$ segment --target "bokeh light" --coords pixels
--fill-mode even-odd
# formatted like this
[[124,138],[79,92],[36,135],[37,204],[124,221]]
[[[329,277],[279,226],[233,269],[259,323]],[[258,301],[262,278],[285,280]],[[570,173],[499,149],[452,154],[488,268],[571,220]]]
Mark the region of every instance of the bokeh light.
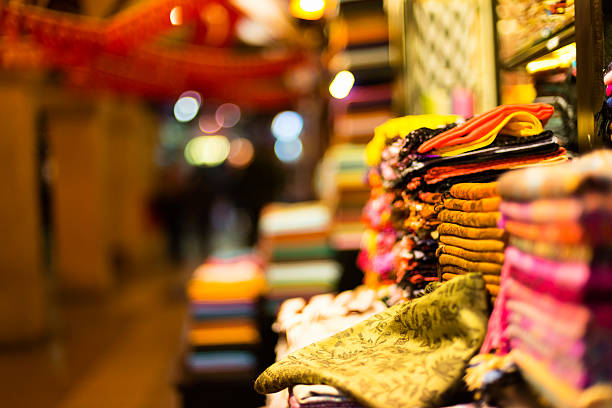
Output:
[[199,136],[190,140],[185,147],[184,154],[186,161],[190,164],[196,166],[207,166],[211,167],[220,165],[227,159],[230,152],[230,143],[226,136],[219,135],[212,135],[208,136]]
[[325,12],[325,0],[291,0],[289,6],[290,12],[294,17],[302,19],[311,20],[316,20],[322,18]]
[[273,37],[268,27],[254,20],[242,17],[236,24],[236,34],[241,41],[251,45],[262,46],[267,44],[272,41]]
[[174,106],[174,115],[176,119],[180,122],[187,122],[193,119],[197,115],[199,108],[199,104],[197,100],[192,96],[185,96],[178,99]]
[[208,113],[210,114],[201,115],[199,119],[199,127],[202,132],[209,134],[216,133],[221,129],[221,125],[217,121],[215,117],[212,113]]
[[277,140],[284,141],[291,141],[298,138],[303,128],[303,119],[297,112],[291,111],[283,111],[276,115],[273,119],[271,126],[272,133]]
[[297,161],[301,157],[303,148],[300,138],[286,141],[280,139],[275,142],[274,149],[277,158],[283,162],[289,163]]
[[230,151],[227,160],[230,165],[237,168],[243,168],[250,164],[253,159],[254,155],[254,149],[252,143],[248,139],[244,138],[238,138],[230,141]]
[[170,14],[170,21],[172,25],[177,26],[182,24],[183,22],[183,16],[182,7],[180,6],[176,6],[171,9]]
[[200,94],[196,91],[193,90],[189,90],[184,92],[179,96],[179,98],[186,97],[192,97],[197,100],[199,108],[202,104],[202,98]]
[[338,73],[330,84],[329,91],[332,96],[337,99],[342,99],[347,97],[351,90],[354,84],[355,80],[353,74],[349,71],[344,70]]
[[226,128],[230,128],[234,126],[239,122],[241,115],[240,109],[237,105],[230,103],[224,103],[217,108],[215,115],[216,121],[219,126]]
[[300,0],[299,4],[301,9],[305,11],[305,12],[312,13],[320,11],[324,9],[325,5],[325,4],[324,0]]

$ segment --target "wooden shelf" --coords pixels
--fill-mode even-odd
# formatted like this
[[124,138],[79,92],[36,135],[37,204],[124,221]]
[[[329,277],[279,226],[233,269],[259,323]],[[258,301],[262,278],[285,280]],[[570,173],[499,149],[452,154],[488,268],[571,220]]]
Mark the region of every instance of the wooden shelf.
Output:
[[571,43],[575,42],[575,27],[574,23],[572,23],[546,39],[539,41],[531,46],[520,51],[511,57],[501,63],[503,69],[510,70],[517,68],[558,49]]

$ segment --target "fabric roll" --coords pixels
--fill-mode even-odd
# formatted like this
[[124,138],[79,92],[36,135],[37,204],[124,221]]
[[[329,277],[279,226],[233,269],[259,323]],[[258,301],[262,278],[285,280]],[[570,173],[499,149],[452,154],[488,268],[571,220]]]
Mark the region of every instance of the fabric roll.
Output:
[[[484,337],[487,318],[487,306],[484,281],[479,274],[471,274],[451,280],[432,292],[410,302],[394,306],[344,331],[294,352],[265,370],[255,382],[255,389],[261,393],[273,393],[296,384],[324,384],[336,387],[359,403],[374,408],[441,405],[449,394],[461,381],[467,362],[478,348]],[[426,327],[419,323],[424,319],[431,323]]]
[[469,227],[496,227],[501,218],[501,214],[498,212],[467,212],[447,210],[443,210],[438,215],[438,219],[443,222],[453,223]]
[[484,262],[497,264],[502,265],[504,260],[504,252],[482,252],[472,251],[450,245],[441,244],[437,250],[435,255],[439,256],[442,254],[446,254],[456,256],[464,259],[469,261],[478,262]]
[[493,182],[491,183],[462,183],[454,185],[450,189],[450,193],[455,199],[476,200],[499,196],[498,189],[498,182]]
[[437,230],[440,235],[451,235],[471,239],[491,239],[503,241],[507,235],[503,229],[490,227],[491,228],[484,228],[466,227],[461,225],[450,223],[442,223],[438,225]]
[[498,252],[503,251],[505,247],[505,243],[499,240],[485,239],[467,239],[459,237],[447,235],[440,235],[439,239],[442,243],[454,246],[473,251],[479,251],[477,252],[487,251]]
[[472,272],[478,272],[482,273],[495,274],[499,275],[501,273],[502,265],[498,264],[483,262],[472,262],[456,256],[444,254],[441,254],[439,258],[440,265],[454,265]]
[[491,197],[478,200],[466,200],[458,199],[454,198],[444,199],[443,203],[445,208],[451,210],[455,210],[467,212],[495,212],[499,210],[499,206],[501,201],[501,197]]

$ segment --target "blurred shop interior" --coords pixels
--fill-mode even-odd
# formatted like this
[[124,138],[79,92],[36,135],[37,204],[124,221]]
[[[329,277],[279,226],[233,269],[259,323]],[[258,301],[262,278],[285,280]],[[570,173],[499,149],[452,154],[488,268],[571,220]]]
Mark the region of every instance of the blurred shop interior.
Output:
[[[0,1],[0,90],[1,144],[0,221],[4,231],[0,252],[0,400],[5,407],[90,407],[157,408],[226,406],[285,408],[454,406],[509,406],[583,408],[612,405],[612,324],[604,316],[610,308],[612,181],[612,73],[612,2],[595,0],[5,0]],[[550,329],[533,315],[556,321],[554,310],[561,316],[585,316],[583,322]],[[380,326],[376,336],[368,322],[387,318],[409,327]],[[458,329],[449,322],[454,309],[473,318]]]

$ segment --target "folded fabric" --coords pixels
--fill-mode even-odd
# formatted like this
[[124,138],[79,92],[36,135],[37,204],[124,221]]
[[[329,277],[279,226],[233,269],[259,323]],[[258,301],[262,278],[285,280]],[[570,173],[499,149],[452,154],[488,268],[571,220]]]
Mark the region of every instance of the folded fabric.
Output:
[[552,243],[526,239],[515,236],[509,236],[509,245],[514,246],[522,252],[555,261],[578,262],[590,263],[593,258],[593,253],[592,249],[589,245],[575,244],[564,244],[556,242]]
[[538,223],[562,223],[576,221],[580,218],[583,208],[582,203],[576,199],[572,198],[549,200],[545,199],[532,201],[528,203],[521,203],[505,201],[500,204],[500,211],[506,218],[518,221]]
[[571,308],[575,309],[574,317],[570,320],[561,317],[557,319],[550,319],[550,313],[554,310],[539,307],[528,299],[513,297],[507,301],[506,307],[511,314],[510,319],[521,320],[528,320],[533,326],[537,326],[554,333],[558,333],[562,338],[571,339],[580,339],[585,335],[591,318],[591,315],[587,309],[578,305],[562,304],[552,299],[549,299],[551,308],[557,306],[561,309],[566,308]]
[[474,273],[461,268],[454,265],[440,265],[440,266],[439,270],[442,276],[445,273],[449,273],[459,275],[465,275],[469,273]]
[[498,189],[498,184],[496,181],[491,183],[461,183],[453,186],[449,189],[451,196],[458,199],[475,200],[499,196]]
[[351,400],[345,400],[337,401],[329,400],[331,401],[326,400],[318,402],[300,403],[294,395],[290,395],[288,400],[289,404],[289,408],[362,408],[362,405],[358,404],[358,403]]
[[608,384],[598,384],[590,387],[585,390],[580,390],[555,376],[551,374],[544,364],[538,361],[527,353],[520,350],[513,350],[511,356],[518,366],[526,380],[550,403],[561,408],[585,408],[603,406],[609,406],[612,402],[612,385]]
[[201,346],[227,344],[253,344],[258,343],[260,339],[259,332],[254,322],[250,321],[235,321],[237,322],[228,321],[227,323],[218,325],[204,325],[198,324],[189,330],[189,343],[195,346]]
[[[500,277],[495,275],[483,274],[483,280],[484,280],[486,284],[499,285],[500,283]],[[460,276],[463,274],[444,273],[442,276],[443,280],[447,281]]]
[[577,192],[583,186],[591,182],[602,182],[608,184],[612,178],[612,152],[607,150],[599,150],[566,163],[542,167],[529,168],[505,174],[499,180],[499,192],[504,199],[510,201],[526,201],[540,199],[560,198],[570,196]]
[[252,353],[247,351],[237,350],[229,351],[215,351],[195,352],[189,353],[186,357],[186,361],[189,368],[200,373],[214,373],[239,371],[254,370],[257,364],[257,357]]
[[430,293],[410,302],[394,306],[344,331],[294,352],[267,369],[255,382],[255,389],[261,393],[273,393],[295,384],[326,384],[336,387],[363,405],[379,408],[440,405],[461,380],[467,362],[479,346],[484,336],[487,317],[487,308],[484,282],[480,274],[469,274],[452,280]]
[[507,247],[505,254],[506,263],[510,269],[511,276],[518,281],[529,284],[534,290],[550,294],[560,300],[581,302],[587,294],[604,293],[612,288],[612,274],[609,266],[591,267],[583,263],[557,262],[526,254],[513,247]]
[[538,134],[543,131],[542,127],[554,112],[554,108],[547,104],[538,103],[536,104],[508,105],[501,105],[466,122],[462,125],[441,134],[424,143],[419,147],[418,152],[424,154],[435,148],[434,154],[447,155],[455,155],[487,146],[493,142],[499,132],[518,137]]
[[586,234],[580,224],[573,222],[546,224],[534,224],[511,220],[506,220],[504,223],[505,228],[510,234],[524,239],[538,241],[550,242],[566,244],[578,244],[584,242]]
[[466,227],[461,225],[449,223],[442,223],[438,225],[437,230],[440,235],[451,235],[463,238],[476,239],[488,239],[505,240],[506,234],[504,230],[499,228],[484,228]]
[[501,273],[502,265],[493,263],[481,262],[472,262],[456,256],[446,254],[442,254],[439,258],[440,265],[454,265],[471,272],[478,272],[482,273],[495,274],[499,275]]
[[477,262],[485,262],[497,264],[502,265],[504,260],[504,253],[500,251],[501,252],[480,252],[467,250],[462,248],[444,244],[440,244],[436,252],[436,255],[439,256],[442,254],[446,254],[456,256],[470,261]]
[[448,210],[443,210],[438,215],[438,220],[445,222],[471,227],[496,227],[501,218],[501,214],[498,212],[467,212]]
[[481,252],[486,251],[498,252],[503,251],[505,247],[505,243],[503,241],[490,239],[467,239],[450,235],[440,235],[439,239],[442,243],[454,246],[473,251]]
[[557,148],[552,152],[533,156],[513,158],[508,158],[492,161],[485,161],[478,163],[433,168],[427,171],[423,178],[427,184],[434,184],[449,178],[458,176],[462,176],[494,170],[507,170],[531,166],[536,164],[540,165],[544,162],[551,160],[557,161],[557,158],[564,158],[566,153],[565,148]]
[[339,390],[337,388],[322,384],[309,385],[299,384],[292,387],[290,395],[294,397],[299,406],[305,406],[312,407],[316,404],[323,407],[322,403],[327,403],[323,406],[328,406],[329,403],[345,403],[342,405],[337,405],[342,407],[355,406],[361,407],[360,405],[353,401],[347,396]]
[[499,210],[499,206],[501,201],[501,197],[491,197],[478,200],[465,200],[453,198],[445,199],[443,201],[445,208],[451,210],[455,210],[467,212],[495,212]]
[[461,118],[455,115],[432,115],[413,115],[392,119],[375,128],[375,134],[372,140],[368,144],[366,148],[366,160],[368,165],[375,166],[380,163],[381,158],[381,154],[388,140],[398,137],[405,137],[411,132],[420,128],[427,128],[434,129],[455,122]]

